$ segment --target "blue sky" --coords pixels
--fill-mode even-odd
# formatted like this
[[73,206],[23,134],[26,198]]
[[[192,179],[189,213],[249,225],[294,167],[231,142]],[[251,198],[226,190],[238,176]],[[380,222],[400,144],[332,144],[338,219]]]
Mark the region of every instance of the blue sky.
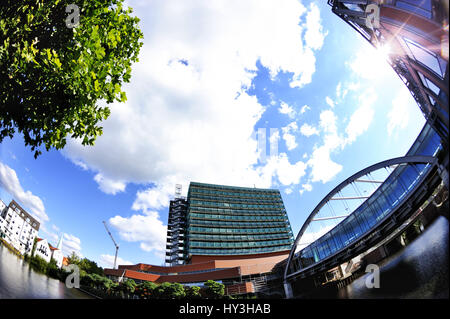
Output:
[[[344,22],[332,14],[325,1],[218,1],[213,4],[207,1],[157,1],[151,2],[132,0],[126,2],[133,7],[145,36],[139,64],[134,65],[131,83],[124,85],[128,98],[127,104],[111,104],[111,117],[103,123],[104,133],[92,148],[82,147],[78,141],[70,140],[63,151],[50,151],[35,159],[19,135],[2,143],[0,167],[0,197],[7,205],[13,197],[41,221],[40,235],[56,244],[58,236],[64,236],[65,253],[73,250],[103,266],[111,266],[115,248],[101,223],[106,220],[119,246],[119,262],[163,264],[168,203],[178,182],[186,193],[189,181],[242,186],[280,188],[294,234],[298,232],[308,214],[327,193],[348,176],[369,165],[388,158],[404,155],[424,124],[423,116],[401,81],[378,53]],[[267,145],[274,142],[279,152],[271,155],[267,148],[264,157],[258,156],[257,132],[262,130],[267,133]]]

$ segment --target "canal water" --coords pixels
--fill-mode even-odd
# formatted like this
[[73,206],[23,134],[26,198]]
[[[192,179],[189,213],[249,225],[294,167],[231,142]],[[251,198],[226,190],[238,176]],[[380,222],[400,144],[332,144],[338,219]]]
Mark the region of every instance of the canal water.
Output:
[[64,283],[37,272],[32,269],[27,262],[19,258],[6,247],[0,244],[0,299],[91,299],[92,297],[74,288],[67,288]]
[[449,223],[447,219],[441,216],[427,229],[418,237],[402,250],[377,264],[377,286],[374,278],[375,272],[370,269],[363,275],[344,287],[338,288],[332,286],[319,288],[304,294],[301,298],[310,299],[449,299]]
[[349,285],[340,289],[334,298],[349,299],[395,299],[399,298],[406,299],[445,299],[449,298],[449,224],[447,219],[441,216],[420,236],[409,245],[405,249],[385,260],[379,264],[379,286],[368,289],[366,282],[373,283],[373,275],[369,272]]

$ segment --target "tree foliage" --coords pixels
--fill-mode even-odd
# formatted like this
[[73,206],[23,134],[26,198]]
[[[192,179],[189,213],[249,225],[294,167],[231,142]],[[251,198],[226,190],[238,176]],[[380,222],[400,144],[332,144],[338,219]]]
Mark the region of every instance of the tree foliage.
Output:
[[124,293],[130,294],[134,293],[136,286],[136,284],[134,280],[130,279],[126,279],[122,282],[121,282],[119,286]]
[[180,283],[175,283],[165,282],[156,287],[154,291],[154,295],[156,298],[163,299],[180,299],[185,297],[185,293],[184,288]]
[[137,294],[140,298],[147,299],[154,297],[154,292],[158,285],[153,282],[149,282],[147,281],[137,285],[135,289],[135,294]]
[[80,269],[80,272],[84,274],[84,273],[89,274],[96,274],[102,276],[103,276],[103,268],[98,266],[96,262],[93,261],[86,258],[81,258],[74,252],[72,252],[70,256],[68,258],[68,263],[77,265]]
[[[30,145],[35,157],[42,153],[43,145],[47,151],[53,148],[60,149],[64,147],[68,136],[79,139],[83,145],[93,145],[97,136],[102,135],[102,127],[98,124],[109,116],[110,110],[106,105],[115,101],[122,102],[126,100],[126,96],[121,87],[123,82],[130,82],[131,64],[137,61],[143,35],[138,26],[139,19],[131,16],[132,10],[123,8],[121,0],[1,0],[0,5],[0,142],[7,137],[12,137],[17,132],[22,133],[26,147]],[[67,23],[73,11],[66,12],[66,8],[74,2],[79,9],[79,25],[74,28]]]
[[201,288],[198,286],[185,286],[184,289],[186,298],[191,299],[197,299],[201,298],[201,292],[200,294]]
[[216,282],[212,280],[207,280],[209,281],[206,281],[202,290],[201,291],[203,296],[209,299],[218,299],[223,298],[225,292],[225,288],[224,284]]
[[71,254],[68,258],[68,263],[70,264],[74,264],[78,265],[79,264],[81,259],[80,258],[73,250]]

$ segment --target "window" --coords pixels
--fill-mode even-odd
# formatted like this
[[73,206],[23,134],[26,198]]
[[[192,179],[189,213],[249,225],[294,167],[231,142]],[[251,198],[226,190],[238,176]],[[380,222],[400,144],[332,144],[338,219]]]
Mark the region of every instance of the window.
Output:
[[396,2],[397,7],[411,12],[425,17],[429,19],[433,18],[432,17],[431,8],[431,0],[401,0]]
[[419,62],[434,72],[442,79],[444,78],[446,66],[447,63],[441,58],[432,52],[425,48],[419,44],[409,39],[404,38],[404,40],[408,49],[407,54],[413,59]]
[[437,95],[439,95],[440,89],[431,81],[420,72],[417,72],[424,86],[428,88],[432,91]]

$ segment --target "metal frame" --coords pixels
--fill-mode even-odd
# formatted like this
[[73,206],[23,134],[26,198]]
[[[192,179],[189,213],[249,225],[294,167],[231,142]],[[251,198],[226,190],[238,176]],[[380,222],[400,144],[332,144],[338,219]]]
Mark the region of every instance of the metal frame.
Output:
[[[288,257],[283,276],[283,281],[286,282],[288,274],[288,270],[291,264],[291,262],[298,244],[305,231],[323,206],[337,193],[343,189],[343,188],[352,183],[357,179],[379,169],[393,165],[400,164],[428,164],[437,165],[437,158],[430,156],[404,156],[386,160],[370,166],[354,174],[342,182],[329,193],[321,201],[314,209],[308,217],[299,232],[295,240],[292,248]],[[347,216],[349,216],[354,213],[352,213]]]

